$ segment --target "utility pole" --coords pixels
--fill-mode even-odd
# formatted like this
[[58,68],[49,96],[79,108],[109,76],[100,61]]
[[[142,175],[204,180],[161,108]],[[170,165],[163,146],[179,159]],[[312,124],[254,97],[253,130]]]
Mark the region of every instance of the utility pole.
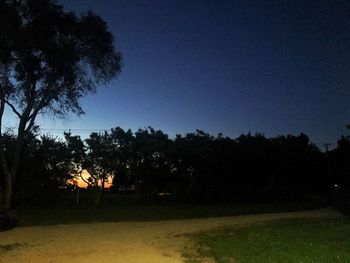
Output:
[[329,204],[331,201],[331,196],[333,188],[333,186],[331,184],[331,168],[329,154],[329,147],[333,144],[331,143],[324,143],[323,145],[326,151],[327,170],[327,181],[329,193]]
[[329,150],[329,147],[333,144],[331,143],[324,143],[323,145],[326,151],[327,154]]

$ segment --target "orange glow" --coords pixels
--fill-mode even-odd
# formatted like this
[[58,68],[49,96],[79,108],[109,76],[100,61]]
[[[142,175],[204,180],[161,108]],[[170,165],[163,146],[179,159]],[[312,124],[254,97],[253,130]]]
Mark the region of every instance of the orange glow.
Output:
[[[78,174],[74,180],[70,180],[70,183],[72,183],[76,185],[80,188],[87,188],[88,186],[88,184],[83,180],[87,181],[90,176],[90,175],[87,170],[83,170],[82,172],[82,176],[83,178],[82,180]],[[107,182],[105,182],[105,188],[110,188],[112,185],[112,178],[110,175]],[[99,186],[101,183],[102,182],[99,182]]]

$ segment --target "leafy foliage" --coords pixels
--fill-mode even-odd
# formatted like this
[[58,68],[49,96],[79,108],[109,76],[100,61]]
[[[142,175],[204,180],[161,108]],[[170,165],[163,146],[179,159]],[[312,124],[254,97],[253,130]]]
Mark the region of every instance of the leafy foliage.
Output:
[[[0,2],[0,70],[0,155],[2,164],[3,186],[0,191],[3,195],[2,205],[8,210],[11,206],[11,198],[19,167],[21,155],[26,138],[34,130],[36,117],[40,114],[50,113],[57,117],[64,117],[70,112],[77,114],[84,114],[78,99],[85,95],[95,92],[98,84],[107,83],[119,74],[121,70],[121,55],[116,49],[113,35],[108,31],[106,22],[91,11],[79,16],[72,12],[65,12],[63,7],[53,0],[5,0]],[[3,133],[1,129],[5,107],[9,108],[18,118],[18,125],[15,149],[9,163],[4,148]]]
[[[114,191],[128,190],[135,193],[138,199],[154,199],[167,197],[174,200],[207,202],[268,201],[277,201],[300,200],[310,195],[329,194],[329,185],[326,153],[322,152],[309,141],[306,135],[302,134],[295,136],[290,135],[267,138],[261,134],[251,135],[242,135],[235,139],[221,136],[214,137],[202,131],[198,131],[171,139],[164,132],[148,127],[134,132],[117,127],[102,133],[93,133],[85,140],[66,132],[65,139],[61,140],[45,136],[38,138],[33,135],[27,138],[27,145],[24,149],[23,167],[20,178],[19,190],[41,191],[63,187],[72,176],[79,177],[85,168],[91,176],[85,179],[95,196],[95,200],[100,200],[107,180],[112,180]],[[331,153],[332,168],[337,160],[339,169],[347,166],[347,160],[334,156],[340,154],[346,158],[346,142],[342,139],[339,147]],[[7,152],[13,151],[16,136],[7,134]],[[331,168],[338,174],[344,174],[336,169]]]
[[77,99],[89,92],[95,91],[95,84],[108,81],[117,75],[121,69],[121,55],[115,49],[113,37],[107,29],[106,23],[98,16],[91,12],[78,17],[73,12],[65,13],[62,6],[58,5],[53,0],[31,0],[19,1],[9,0],[1,2],[0,13],[1,20],[0,28],[5,29],[1,35],[1,49],[0,63],[7,71],[2,71],[2,75],[10,85],[11,89],[5,97],[6,102],[14,108],[17,104],[23,112],[16,108],[17,113],[21,115],[28,111],[27,118],[32,121],[38,113],[44,110],[50,110],[54,115],[64,116],[69,110],[79,114],[84,113]]

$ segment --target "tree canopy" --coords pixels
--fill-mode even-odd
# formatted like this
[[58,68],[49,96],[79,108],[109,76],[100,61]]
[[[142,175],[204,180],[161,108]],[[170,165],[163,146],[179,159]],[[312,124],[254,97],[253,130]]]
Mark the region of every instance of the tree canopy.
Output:
[[0,11],[0,27],[2,31],[0,38],[0,62],[2,66],[1,75],[2,79],[1,86],[6,92],[2,98],[18,117],[25,120],[27,124],[32,124],[37,114],[43,110],[50,111],[56,115],[64,116],[69,110],[79,114],[83,113],[78,100],[82,96],[90,92],[95,92],[96,84],[105,83],[115,77],[121,71],[121,54],[115,48],[113,36],[107,29],[107,24],[98,16],[92,12],[78,16],[71,12],[64,12],[63,7],[50,0],[27,0],[21,1],[10,0],[1,2]]
[[[111,80],[121,72],[121,54],[117,51],[112,33],[108,31],[106,22],[92,11],[78,16],[72,12],[66,12],[62,5],[57,4],[54,0],[6,0],[0,2],[0,103],[0,126],[6,106],[18,117],[17,141],[12,161],[8,164],[2,153],[2,161],[6,184],[4,195],[8,199],[18,170],[21,152],[25,137],[33,127],[38,114],[44,114],[49,112],[55,116],[64,117],[69,111],[80,115],[84,112],[78,100],[84,95],[95,92],[97,85],[105,83]],[[5,206],[9,207],[9,201],[5,201]],[[4,146],[1,144],[0,151],[4,151]],[[0,127],[0,137],[2,132]]]

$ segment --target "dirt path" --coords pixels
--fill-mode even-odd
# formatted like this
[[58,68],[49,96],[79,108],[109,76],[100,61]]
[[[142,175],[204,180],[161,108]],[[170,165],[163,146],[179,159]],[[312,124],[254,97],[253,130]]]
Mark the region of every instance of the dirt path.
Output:
[[1,247],[12,245],[10,250],[0,252],[0,263],[6,263],[87,263],[91,262],[98,263],[132,263],[161,263],[184,262],[181,255],[188,240],[182,234],[208,230],[219,227],[249,224],[275,219],[311,217],[319,217],[338,216],[336,211],[329,209],[321,210],[286,213],[253,215],[201,219],[150,222],[133,222],[63,225],[31,227],[16,228],[7,232],[0,232],[0,243]]

